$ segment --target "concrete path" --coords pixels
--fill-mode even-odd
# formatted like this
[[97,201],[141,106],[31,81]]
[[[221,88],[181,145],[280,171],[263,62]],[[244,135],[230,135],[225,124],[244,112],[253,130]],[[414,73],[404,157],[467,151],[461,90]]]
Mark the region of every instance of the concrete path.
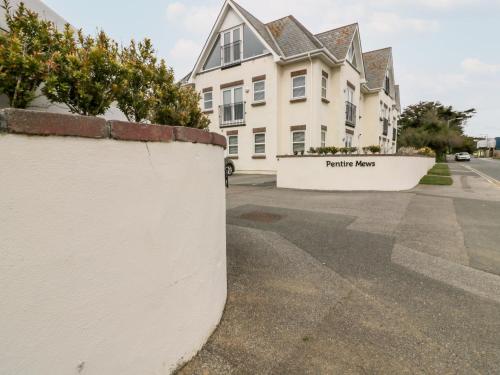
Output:
[[500,366],[500,191],[477,175],[471,174],[460,165],[453,177],[458,183],[451,187],[419,187],[410,192],[392,193],[323,193],[275,189],[268,177],[254,180],[247,177],[228,189],[228,301],[221,324],[199,354],[181,370],[181,374],[443,374],[494,374]]

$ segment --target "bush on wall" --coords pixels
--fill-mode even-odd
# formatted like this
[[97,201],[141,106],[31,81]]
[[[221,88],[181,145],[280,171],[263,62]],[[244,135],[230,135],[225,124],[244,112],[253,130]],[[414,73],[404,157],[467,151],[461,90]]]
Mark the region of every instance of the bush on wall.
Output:
[[200,96],[193,88],[180,87],[174,83],[173,71],[167,67],[164,61],[156,58],[151,42],[147,39],[137,44],[132,41],[129,46],[120,50],[116,42],[111,39],[102,31],[94,37],[86,35],[80,30],[76,32],[67,24],[64,31],[59,32],[52,23],[40,20],[37,14],[29,10],[21,3],[15,12],[11,13],[8,0],[3,0],[8,31],[4,34],[0,34],[0,94],[7,94],[11,107],[26,108],[34,98],[37,89],[41,86],[43,94],[52,102],[65,104],[72,113],[95,116],[103,115],[115,100],[129,121],[147,121],[170,125],[191,127],[203,129],[208,127],[209,119],[201,111],[199,107]]
[[121,67],[118,60],[118,46],[102,30],[94,37],[84,35],[81,30],[76,33],[67,25],[60,41],[61,45],[60,50],[53,54],[51,68],[48,73],[42,92],[52,101],[65,104],[72,113],[95,116],[102,115],[108,110],[115,98],[115,93],[121,78]]
[[0,32],[0,92],[6,95],[9,100],[9,106],[15,108],[26,108],[35,97],[37,88],[45,81],[48,67],[51,56],[58,44],[52,42],[56,31],[53,23],[39,19],[37,14],[26,8],[22,2],[13,13],[8,1],[4,0],[2,6],[4,10],[6,24],[9,30],[7,33]]

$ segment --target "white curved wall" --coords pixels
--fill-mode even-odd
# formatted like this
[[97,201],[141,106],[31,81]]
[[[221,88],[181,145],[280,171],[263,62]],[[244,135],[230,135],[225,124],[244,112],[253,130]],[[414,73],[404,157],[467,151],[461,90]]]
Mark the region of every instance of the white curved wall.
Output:
[[[278,157],[277,186],[281,188],[287,188],[311,190],[326,190],[367,191],[371,190],[388,191],[408,190],[416,186],[420,180],[435,163],[434,158],[424,157],[392,156],[376,155],[378,156],[348,156],[342,157],[332,156]],[[353,166],[327,166],[327,162],[334,163],[353,163]],[[375,165],[356,166],[356,162],[375,163]]]
[[0,134],[0,374],[166,374],[196,353],[219,322],[226,300],[225,193],[223,177],[223,147],[185,142],[153,143],[87,139],[71,137],[46,137]]

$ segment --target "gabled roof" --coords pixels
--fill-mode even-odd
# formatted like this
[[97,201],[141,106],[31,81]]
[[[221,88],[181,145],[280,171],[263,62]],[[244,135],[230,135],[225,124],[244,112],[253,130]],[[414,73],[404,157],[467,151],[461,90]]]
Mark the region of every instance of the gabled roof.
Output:
[[400,87],[399,85],[395,85],[395,97],[396,105],[399,111],[401,109],[400,96]]
[[339,60],[344,60],[353,41],[355,33],[358,27],[357,23],[345,26],[317,34],[314,36]]
[[233,4],[244,17],[267,43],[271,47],[275,53],[279,55],[281,54],[269,32],[265,25],[259,20],[246,10],[234,1],[232,1]]
[[290,15],[283,18],[267,23],[266,26],[270,31],[279,47],[285,56],[288,57],[316,50],[323,47],[321,43],[297,20],[292,16]]
[[383,88],[386,74],[392,54],[392,47],[381,49],[363,53],[363,58],[364,62],[367,85],[370,89],[378,89]]

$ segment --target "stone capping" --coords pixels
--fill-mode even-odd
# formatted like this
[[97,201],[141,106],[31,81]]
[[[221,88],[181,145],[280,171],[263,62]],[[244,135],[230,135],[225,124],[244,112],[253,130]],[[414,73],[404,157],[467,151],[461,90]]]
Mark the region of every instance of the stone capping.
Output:
[[266,79],[266,75],[264,74],[262,75],[252,77],[252,82],[254,82],[261,81]]
[[213,91],[213,87],[207,87],[202,89],[202,93],[211,92]]
[[290,131],[299,131],[304,130],[305,132],[306,128],[306,125],[296,125],[294,126],[290,126]]
[[220,85],[220,89],[223,89],[235,86],[243,85],[244,83],[244,81],[242,80],[237,80],[239,81],[235,81],[223,84]]
[[228,130],[226,133],[228,136],[231,135],[238,135],[238,130]]
[[253,132],[254,134],[257,133],[265,133],[266,131],[266,127],[261,127],[257,128],[253,128]]
[[304,158],[317,157],[330,158],[334,157],[337,158],[344,157],[342,158],[349,157],[412,157],[431,158],[435,158],[431,156],[419,155],[410,155],[388,154],[347,154],[323,155],[313,154],[311,155],[277,155],[276,158],[297,158],[299,157]]
[[291,77],[293,77],[305,75],[307,74],[307,69],[303,69],[301,70],[293,71],[290,73]]
[[150,124],[111,120],[107,121],[102,118],[69,114],[62,114],[20,109],[8,108],[0,110],[0,133],[7,133],[40,136],[68,136],[99,139],[112,139],[124,141],[167,142],[175,141],[208,144],[227,148],[226,138],[222,135],[204,130],[186,127]]

